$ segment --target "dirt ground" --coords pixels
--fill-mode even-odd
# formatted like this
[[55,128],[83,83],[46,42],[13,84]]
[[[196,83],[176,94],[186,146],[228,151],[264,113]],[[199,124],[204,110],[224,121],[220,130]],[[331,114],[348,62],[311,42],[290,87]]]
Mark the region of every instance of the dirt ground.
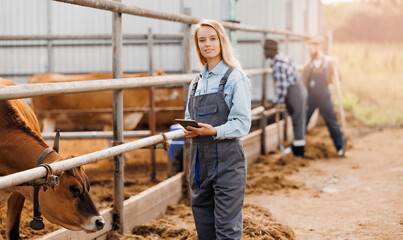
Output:
[[403,128],[378,130],[362,135],[356,135],[351,138],[351,143],[354,147],[347,152],[346,158],[327,158],[310,162],[309,167],[302,168],[296,173],[290,176],[289,180],[303,184],[303,187],[296,189],[279,191],[274,194],[266,195],[251,194],[246,196],[246,202],[255,204],[270,209],[277,218],[291,226],[298,239],[322,240],[331,239],[403,239],[403,189],[402,185],[403,177]]
[[[276,153],[260,158],[257,162],[248,168],[247,192],[245,197],[244,220],[244,233],[242,239],[282,239],[325,240],[344,239],[348,240],[363,239],[403,239],[403,187],[397,184],[403,180],[403,128],[378,128],[366,126],[350,114],[347,119],[349,126],[348,151],[345,158],[338,157],[331,141],[327,130],[323,123],[308,133],[306,158],[297,158]],[[130,235],[109,234],[111,239],[197,239],[190,207],[181,204],[170,208],[167,213],[151,223],[136,227]]]
[[[262,157],[255,163],[248,167],[247,186],[244,211],[244,232],[243,239],[322,239],[403,239],[403,187],[399,185],[403,180],[403,128],[378,128],[366,126],[350,114],[347,119],[349,133],[347,154],[345,158],[338,157],[326,128],[323,123],[308,133],[306,158],[298,158],[290,156],[281,156],[278,152]],[[153,222],[136,227],[130,235],[109,234],[109,239],[197,239],[191,209],[185,203],[170,207],[166,213]],[[148,158],[149,150],[140,150],[128,154],[125,174],[125,198],[133,195],[165,179],[166,175],[166,153],[162,151],[158,153],[157,182],[150,181],[150,164]],[[109,159],[86,167],[91,181],[91,195],[100,209],[112,206],[112,163]],[[61,147],[62,154],[75,149],[71,154],[79,155],[105,147],[106,141],[97,140],[77,142],[65,140]],[[60,227],[47,223],[44,231],[34,232],[28,226],[32,212],[32,205],[28,204],[24,210],[21,225],[22,239],[33,239]]]

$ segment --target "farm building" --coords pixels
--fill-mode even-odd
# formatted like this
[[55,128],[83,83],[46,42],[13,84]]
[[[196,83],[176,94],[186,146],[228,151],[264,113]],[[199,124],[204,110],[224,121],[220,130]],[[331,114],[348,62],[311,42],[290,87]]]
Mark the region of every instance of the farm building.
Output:
[[[109,123],[113,121],[113,140],[119,145],[106,149],[102,142],[92,150],[80,144],[87,152],[78,153],[79,157],[75,157],[63,162],[59,169],[55,168],[55,173],[72,169],[72,164],[85,165],[90,163],[105,164],[99,161],[114,156],[113,167],[94,166],[92,178],[103,175],[98,170],[105,169],[110,187],[97,183],[101,189],[114,189],[114,196],[107,199],[108,203],[100,206],[103,220],[98,221],[98,232],[89,235],[83,232],[74,232],[63,229],[51,233],[42,239],[104,239],[117,223],[120,233],[131,232],[133,227],[153,219],[165,211],[168,205],[177,203],[184,193],[189,165],[186,143],[183,149],[183,171],[171,177],[170,164],[166,152],[161,153],[159,163],[156,148],[142,149],[161,143],[167,151],[167,141],[185,136],[182,130],[158,134],[156,127],[158,120],[169,118],[156,116],[158,112],[170,115],[174,112],[183,114],[183,89],[200,69],[194,49],[189,43],[193,26],[202,17],[221,21],[228,29],[232,43],[246,72],[252,80],[254,106],[252,110],[254,125],[250,133],[241,138],[246,154],[247,164],[253,163],[261,155],[277,149],[283,140],[291,139],[290,119],[281,107],[267,110],[266,95],[268,99],[273,97],[273,80],[269,77],[265,88],[262,75],[266,77],[271,63],[263,59],[262,41],[267,37],[279,40],[281,50],[291,56],[298,65],[307,59],[304,40],[308,37],[321,35],[321,0],[257,1],[236,0],[218,1],[193,1],[187,0],[165,1],[120,1],[63,0],[49,1],[5,0],[0,3],[1,18],[0,41],[0,76],[22,84],[27,82],[33,74],[52,73],[75,74],[79,73],[112,72],[121,77],[121,65],[124,73],[151,72],[159,68],[169,74],[192,73],[188,74],[143,78],[70,83],[65,81],[52,84],[34,84],[4,87],[0,89],[0,100],[31,97],[64,97],[72,93],[80,93],[108,91],[113,97],[113,109],[109,106],[94,110],[90,106],[82,110],[62,104],[56,109],[44,109],[46,122],[57,122],[56,117],[76,116],[80,121],[79,125],[86,126],[89,116],[106,114]],[[126,185],[130,179],[123,177],[134,173],[131,164],[146,164],[154,183],[158,166],[162,166],[164,181],[141,192],[128,192]],[[123,140],[124,114],[129,111],[139,113],[149,112],[147,133],[132,132],[149,137],[127,142]],[[147,98],[150,103],[123,109],[123,88],[143,88],[144,94],[129,94],[140,98],[129,102],[137,103]],[[181,91],[174,96],[180,103],[178,108],[159,107],[156,97],[172,95],[166,93],[158,94],[158,90],[176,91],[177,84]],[[13,176],[5,176],[0,187],[13,186],[26,180],[17,177],[27,174],[23,171]],[[125,161],[122,154],[136,150],[146,150],[149,154],[128,155]],[[54,99],[44,101],[53,107],[57,105]],[[55,135],[52,129],[43,127],[42,131]],[[79,150],[79,146],[71,146],[66,152]],[[97,138],[105,138],[102,132],[97,132]],[[82,132],[72,132],[75,139]],[[124,13],[111,15],[110,10]],[[78,103],[90,102],[88,97]],[[32,107],[35,112],[35,101],[32,99]],[[29,180],[35,180],[35,176],[30,175]],[[122,21],[122,33],[118,30]],[[138,162],[140,156],[146,160]],[[111,96],[102,99],[112,100]],[[34,172],[41,171],[35,167]],[[122,36],[123,45],[119,40]],[[62,3],[69,2],[76,5]],[[261,105],[257,106],[262,98]],[[274,121],[267,122],[268,118]]]
[[[0,76],[21,83],[26,83],[31,75],[45,72],[66,73],[112,72],[111,34],[112,22],[110,12],[47,0],[1,0],[0,8]],[[182,0],[163,1],[153,0],[123,0],[122,3],[174,13],[185,13],[193,16],[221,20],[234,20],[244,24],[264,27],[281,30],[288,30],[313,36],[320,36],[322,32],[322,4],[320,0],[223,0],[219,1],[209,0],[198,1]],[[124,73],[149,72],[147,36],[150,30],[153,35],[152,68],[162,68],[167,73],[183,73],[184,60],[183,35],[184,24],[180,23],[128,15],[124,15],[122,30],[124,35],[123,68]],[[263,58],[261,49],[262,33],[237,31],[231,34],[233,43],[244,68],[262,68]],[[281,42],[281,49],[289,54],[298,65],[304,62],[308,56],[300,38],[290,37],[288,47],[286,47],[284,35],[268,35],[269,37],[277,39]],[[261,77],[253,77],[254,99],[260,99],[261,91],[257,90],[260,85]],[[200,68],[192,46],[191,71],[198,72]],[[268,98],[273,95],[270,81],[268,87]]]

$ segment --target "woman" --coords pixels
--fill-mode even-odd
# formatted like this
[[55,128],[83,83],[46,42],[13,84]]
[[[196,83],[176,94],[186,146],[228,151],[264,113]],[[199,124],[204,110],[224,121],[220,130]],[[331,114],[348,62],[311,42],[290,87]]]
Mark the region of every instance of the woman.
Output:
[[220,23],[212,20],[201,20],[196,28],[194,35],[194,42],[200,61],[204,66],[203,70],[192,82],[189,89],[188,103],[184,118],[196,120],[200,128],[188,127],[184,130],[186,138],[192,138],[190,179],[191,191],[191,203],[197,231],[199,239],[240,239],[242,234],[242,210],[246,180],[246,160],[241,141],[238,139],[249,132],[251,124],[251,117],[250,82],[243,72],[238,60],[234,58],[232,48],[224,29]]

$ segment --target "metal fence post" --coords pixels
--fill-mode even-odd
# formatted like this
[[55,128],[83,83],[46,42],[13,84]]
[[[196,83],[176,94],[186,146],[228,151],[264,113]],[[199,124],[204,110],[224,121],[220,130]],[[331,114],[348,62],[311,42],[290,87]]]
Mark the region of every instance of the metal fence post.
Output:
[[[260,128],[262,129],[261,142],[261,154],[265,155],[266,153],[266,135],[265,128],[267,124],[267,119],[268,118],[263,115],[261,119],[260,120]],[[267,74],[265,71],[262,76],[262,94],[261,105],[265,108],[266,108],[267,102],[267,91],[266,93],[267,87]],[[263,50],[264,46],[267,35],[264,32],[261,45],[261,49],[263,53]],[[262,54],[262,68],[264,69],[266,64],[266,60],[264,54]]]
[[[114,200],[113,229],[118,230],[121,234],[124,230],[124,210],[123,206],[124,196],[124,166],[123,155],[119,154],[114,157]],[[113,78],[121,78],[123,74],[122,65],[122,49],[123,45],[122,36],[122,14],[120,13],[114,12],[112,18],[112,37],[113,59]],[[123,143],[123,89],[113,91],[113,122],[114,144],[115,146]],[[121,2],[121,0],[115,0],[113,1]]]
[[[183,27],[184,27],[183,32],[184,32],[183,41],[183,73],[191,73],[191,52],[190,48],[191,42],[191,24],[184,24]],[[190,187],[188,179],[189,179],[190,167],[190,158],[189,160],[190,152],[190,140],[185,138],[183,149],[183,164],[184,178],[183,182],[184,196],[185,198],[190,200]],[[189,84],[184,84],[183,87],[184,105],[186,110],[188,92],[189,88]],[[185,14],[190,15],[191,11],[190,7],[185,6],[183,10]]]
[[[286,111],[284,111],[282,115],[283,115],[283,118],[285,122],[284,123],[284,134],[283,132],[284,138],[283,136],[284,141],[287,141],[288,139],[287,132],[288,134],[288,112]],[[286,35],[285,37],[286,51],[285,49],[287,56],[289,53],[289,35]]]
[[[49,73],[54,71],[53,62],[53,44],[51,40],[47,40],[47,62],[46,71]],[[52,3],[51,1],[47,1],[47,33],[48,35],[52,35]]]
[[289,35],[286,35],[285,38],[285,51],[286,55],[289,55],[289,41],[290,43],[289,39]]
[[[149,90],[149,128],[152,136],[156,134],[156,122],[155,113],[154,108],[155,110],[154,93],[154,87],[150,87]],[[147,45],[148,49],[149,71],[149,75],[152,76],[153,72],[153,38],[152,29],[148,27]],[[150,152],[151,150],[151,180],[154,181],[156,180],[156,149],[155,147],[151,147]]]

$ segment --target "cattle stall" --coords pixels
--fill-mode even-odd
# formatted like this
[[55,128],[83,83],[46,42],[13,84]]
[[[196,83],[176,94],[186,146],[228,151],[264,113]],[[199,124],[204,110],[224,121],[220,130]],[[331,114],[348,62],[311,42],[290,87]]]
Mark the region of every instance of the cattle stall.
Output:
[[[122,144],[123,138],[122,117],[123,113],[121,89],[137,87],[149,87],[152,94],[152,87],[173,84],[189,84],[195,74],[191,74],[192,70],[190,64],[191,54],[190,49],[191,25],[196,23],[201,19],[189,15],[164,12],[124,4],[119,1],[100,1],[96,2],[88,0],[55,0],[63,2],[114,12],[112,28],[113,58],[113,78],[104,81],[71,83],[41,84],[30,85],[24,84],[16,86],[4,87],[0,89],[0,100],[39,96],[106,90],[114,90],[114,141],[116,146],[100,151],[67,160],[62,162],[50,164],[54,173],[100,160],[112,156],[116,156],[115,161],[115,200],[114,209],[108,209],[103,211],[107,224],[104,230],[90,235],[80,232],[71,232],[64,229],[49,235],[53,239],[67,239],[65,237],[85,239],[103,238],[105,233],[111,230],[113,224],[117,225],[121,233],[130,231],[133,226],[139,224],[138,219],[146,221],[150,220],[165,210],[167,204],[173,204],[180,199],[182,191],[182,181],[186,181],[185,173],[181,173],[154,187],[130,199],[123,202],[123,166],[121,154],[128,151],[165,142],[168,139],[183,137],[183,133],[179,131],[168,132],[163,135],[157,134],[155,130],[150,129],[152,136],[136,141]],[[122,13],[170,21],[181,22],[186,26],[183,35],[183,42],[186,50],[183,65],[183,72],[188,74],[140,78],[122,79]],[[242,139],[248,159],[248,164],[254,161],[261,153],[265,154],[277,148],[277,127],[281,128],[282,137],[290,137],[291,131],[289,118],[285,117],[279,123],[266,126],[266,117],[284,110],[264,111],[267,99],[266,91],[268,87],[266,81],[262,81],[260,108],[254,110],[254,119],[261,121],[260,129],[253,131]],[[287,30],[279,30],[230,22],[222,22],[227,29],[257,33],[262,35],[259,44],[266,38],[268,34],[273,35],[285,36],[284,41],[287,47],[291,38],[303,40],[312,36]],[[47,174],[44,168],[36,168],[0,178],[0,189],[43,177]],[[264,80],[272,70],[265,67],[265,62],[261,61],[263,68],[245,70],[250,75],[262,75]],[[151,199],[165,199],[165,202],[154,202],[149,208],[143,207],[145,201],[150,203]],[[133,211],[139,212],[143,211],[145,215],[132,219]],[[165,198],[161,198],[163,191],[173,193]],[[160,207],[154,209],[155,205]],[[50,239],[45,236],[43,239]]]

